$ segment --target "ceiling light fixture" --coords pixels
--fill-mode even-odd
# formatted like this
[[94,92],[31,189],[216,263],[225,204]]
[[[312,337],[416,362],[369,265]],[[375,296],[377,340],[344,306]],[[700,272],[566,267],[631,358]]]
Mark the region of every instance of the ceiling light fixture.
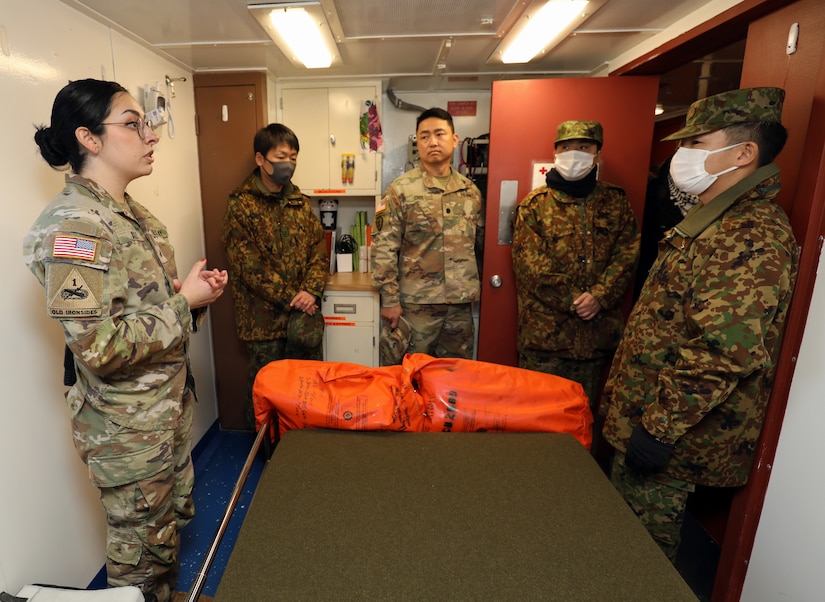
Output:
[[608,0],[550,0],[543,3],[535,1],[527,8],[505,37],[494,54],[488,62],[499,62],[507,64],[527,63],[537,56],[546,53],[568,35]]
[[268,34],[290,60],[297,66],[303,66],[309,69],[325,68],[341,63],[337,48],[320,3],[316,1],[302,2],[259,4],[252,4],[247,7]]

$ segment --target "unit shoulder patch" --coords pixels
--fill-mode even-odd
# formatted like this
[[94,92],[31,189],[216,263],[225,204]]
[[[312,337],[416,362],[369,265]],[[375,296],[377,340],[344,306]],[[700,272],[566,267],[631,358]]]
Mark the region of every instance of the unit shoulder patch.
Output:
[[46,285],[47,301],[47,310],[51,318],[59,318],[98,317],[102,315],[102,305],[99,300],[102,290],[102,283],[103,273],[99,270],[88,268],[79,268],[75,265],[63,263],[52,263],[48,269],[48,277]]

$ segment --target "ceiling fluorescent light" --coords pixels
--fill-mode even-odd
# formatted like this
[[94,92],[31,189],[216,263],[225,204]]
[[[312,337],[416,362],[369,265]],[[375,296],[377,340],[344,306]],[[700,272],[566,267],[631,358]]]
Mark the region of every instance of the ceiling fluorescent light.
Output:
[[327,68],[335,64],[340,64],[340,58],[322,8],[319,2],[296,2],[288,3],[252,4],[247,7],[270,36],[289,59],[298,66],[302,65],[308,69]]
[[545,53],[559,42],[604,4],[608,0],[550,0],[545,3],[535,2],[528,7],[505,38],[497,50],[488,62],[499,62],[507,64],[527,63],[539,54]]

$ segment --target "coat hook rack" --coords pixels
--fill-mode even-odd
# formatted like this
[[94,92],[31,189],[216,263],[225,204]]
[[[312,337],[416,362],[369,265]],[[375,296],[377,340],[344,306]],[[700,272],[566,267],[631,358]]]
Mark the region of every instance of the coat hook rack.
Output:
[[182,77],[172,78],[168,75],[166,75],[165,78],[166,85],[169,87],[171,94],[171,98],[175,98],[174,82],[185,82],[187,77]]

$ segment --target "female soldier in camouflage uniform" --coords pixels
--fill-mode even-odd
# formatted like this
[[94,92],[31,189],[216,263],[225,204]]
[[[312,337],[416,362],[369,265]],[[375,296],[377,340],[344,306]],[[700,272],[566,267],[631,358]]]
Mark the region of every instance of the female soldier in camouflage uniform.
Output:
[[109,586],[140,586],[148,600],[169,601],[177,579],[179,530],[193,518],[193,472],[190,456],[194,393],[186,346],[190,335],[204,318],[204,308],[220,296],[228,279],[226,271],[204,270],[206,260],[197,261],[183,282],[179,281],[166,229],[148,210],[133,200],[124,190],[131,181],[152,172],[153,148],[158,140],[137,102],[120,84],[89,79],[69,83],[54,100],[50,127],[40,126],[34,136],[43,157],[53,168],[71,167],[64,190],[42,211],[24,241],[24,261],[45,288],[48,314],[62,325],[67,345],[68,384],[73,384],[66,397],[72,421],[74,443],[100,495],[108,520],[106,556]]

